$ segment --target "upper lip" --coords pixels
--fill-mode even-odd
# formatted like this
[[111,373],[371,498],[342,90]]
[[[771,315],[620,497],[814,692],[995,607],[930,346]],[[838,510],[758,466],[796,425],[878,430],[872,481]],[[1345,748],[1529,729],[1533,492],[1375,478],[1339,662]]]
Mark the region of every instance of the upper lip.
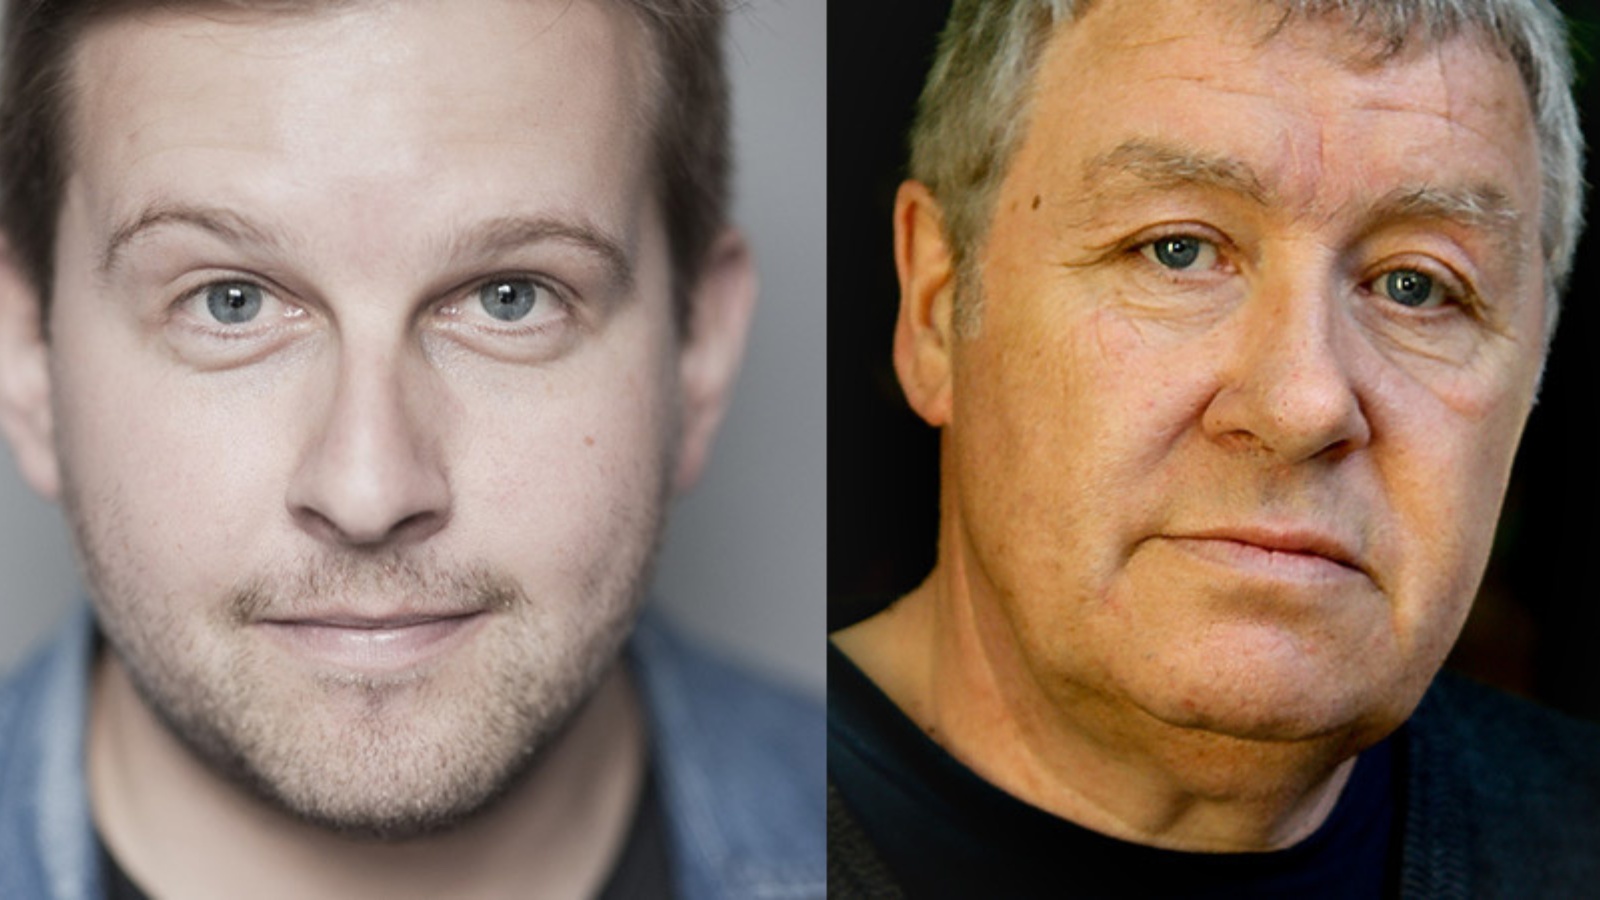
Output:
[[1342,565],[1371,575],[1352,543],[1320,528],[1292,525],[1252,525],[1223,526],[1179,533],[1170,536],[1185,539],[1230,541],[1253,545],[1270,551],[1320,556]]

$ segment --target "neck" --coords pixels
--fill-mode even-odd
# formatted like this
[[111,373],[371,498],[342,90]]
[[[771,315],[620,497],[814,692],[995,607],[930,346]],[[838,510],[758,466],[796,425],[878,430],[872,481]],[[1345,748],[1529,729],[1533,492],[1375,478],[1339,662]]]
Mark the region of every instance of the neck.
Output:
[[531,772],[497,805],[451,832],[396,844],[361,841],[333,834],[293,819],[218,776],[188,752],[148,710],[113,653],[107,651],[96,669],[88,745],[91,804],[100,835],[126,872],[153,896],[178,899],[222,896],[332,898],[379,896],[392,898],[513,896],[535,883],[547,897],[588,897],[597,894],[623,843],[642,782],[645,760],[643,717],[626,667],[616,664]]
[[1331,813],[1354,765],[1354,758],[1344,735],[1297,741],[1257,741],[1165,723],[1112,695],[1037,676],[1023,663],[1009,627],[995,606],[974,595],[958,564],[944,558],[924,584],[883,612],[835,636],[836,644],[929,736],[987,782],[1043,810],[1109,836],[1151,846],[1198,852],[1257,852],[1287,847],[1310,835]]

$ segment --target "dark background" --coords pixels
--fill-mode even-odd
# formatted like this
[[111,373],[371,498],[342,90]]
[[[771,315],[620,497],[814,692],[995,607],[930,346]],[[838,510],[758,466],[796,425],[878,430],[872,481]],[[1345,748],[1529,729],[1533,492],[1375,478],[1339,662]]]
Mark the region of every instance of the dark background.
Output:
[[[937,521],[937,433],[908,410],[892,370],[890,352],[898,295],[892,260],[891,209],[906,163],[905,133],[949,0],[829,4],[828,408],[828,577],[830,629],[848,622],[862,609],[915,587],[932,567]],[[1600,554],[1600,515],[1594,420],[1600,326],[1591,298],[1600,284],[1600,201],[1589,198],[1591,227],[1580,248],[1538,406],[1530,419],[1508,493],[1488,574],[1450,665],[1479,678],[1586,717],[1600,719],[1600,607],[1588,567]],[[1579,74],[1579,107],[1591,145],[1600,144],[1600,0],[1559,3],[1569,16]],[[1599,150],[1591,150],[1586,179],[1600,181]]]

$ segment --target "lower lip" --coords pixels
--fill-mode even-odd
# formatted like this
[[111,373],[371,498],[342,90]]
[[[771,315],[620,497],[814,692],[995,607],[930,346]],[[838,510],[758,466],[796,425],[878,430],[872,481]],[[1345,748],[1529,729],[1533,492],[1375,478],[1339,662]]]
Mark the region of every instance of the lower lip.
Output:
[[1259,578],[1287,582],[1314,583],[1345,580],[1364,577],[1361,571],[1324,556],[1311,553],[1277,550],[1246,542],[1224,539],[1194,538],[1165,538],[1166,542],[1196,557]]
[[444,653],[467,638],[485,614],[479,614],[435,619],[390,627],[352,627],[312,622],[270,622],[261,624],[274,638],[294,652],[318,663],[342,669],[366,672],[393,672],[418,666]]

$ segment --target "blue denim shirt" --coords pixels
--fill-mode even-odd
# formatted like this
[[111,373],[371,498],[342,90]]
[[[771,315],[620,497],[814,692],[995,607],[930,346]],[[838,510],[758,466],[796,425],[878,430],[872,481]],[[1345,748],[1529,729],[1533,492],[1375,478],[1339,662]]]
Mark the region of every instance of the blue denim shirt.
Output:
[[[704,656],[648,614],[632,639],[629,652],[646,700],[652,733],[654,761],[670,832],[679,895],[693,900],[814,898],[825,895],[825,721],[820,707]],[[84,610],[52,642],[0,687],[0,900],[97,900],[104,896],[83,766],[93,621]]]

